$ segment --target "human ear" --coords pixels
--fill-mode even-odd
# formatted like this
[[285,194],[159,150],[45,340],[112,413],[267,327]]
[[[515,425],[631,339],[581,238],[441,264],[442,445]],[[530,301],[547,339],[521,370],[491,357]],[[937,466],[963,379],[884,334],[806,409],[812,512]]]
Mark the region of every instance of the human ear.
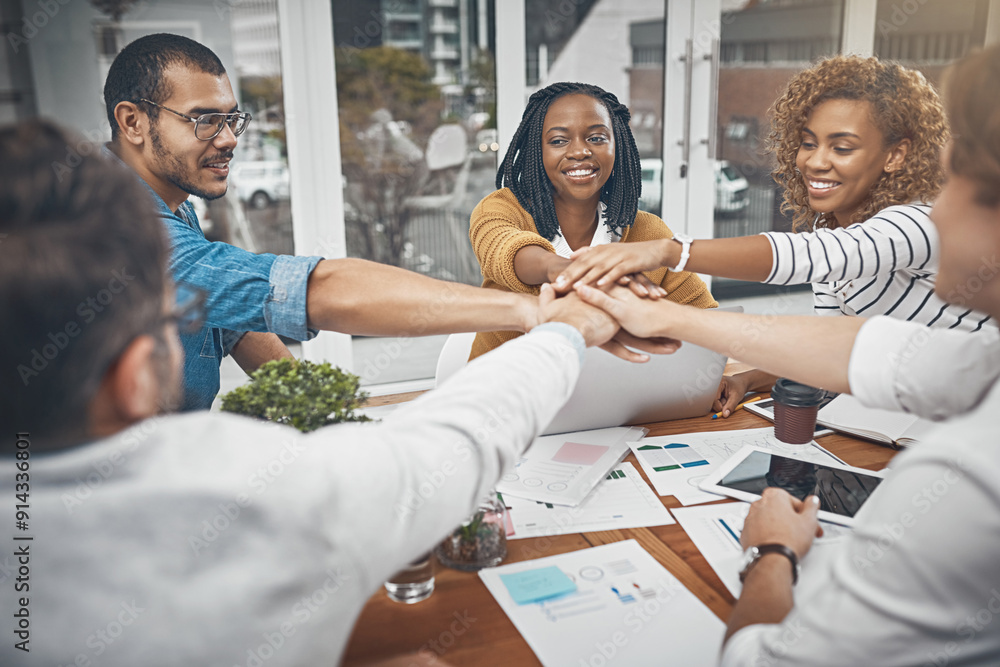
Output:
[[136,104],[126,101],[122,101],[117,104],[114,110],[114,117],[118,125],[119,135],[132,144],[137,146],[143,144],[148,116],[140,112]]
[[143,335],[135,338],[116,361],[109,369],[104,381],[107,389],[107,395],[120,419],[126,423],[132,423],[158,414],[161,391],[155,358],[157,342],[151,335]]
[[904,138],[890,150],[887,156],[884,171],[888,173],[894,172],[902,168],[911,145],[911,139]]

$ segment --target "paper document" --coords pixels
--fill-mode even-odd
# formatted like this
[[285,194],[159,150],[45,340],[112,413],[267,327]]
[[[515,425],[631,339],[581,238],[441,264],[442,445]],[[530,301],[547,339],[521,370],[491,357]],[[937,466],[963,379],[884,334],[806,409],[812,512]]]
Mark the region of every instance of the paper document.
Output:
[[[765,428],[681,434],[649,438],[628,443],[657,493],[662,496],[673,495],[684,505],[689,505],[717,500],[723,497],[697,488],[699,483],[720,464],[743,447],[748,445],[771,449],[777,448],[783,455],[792,456],[787,449],[781,448],[774,437],[774,427]],[[819,463],[844,462],[815,444],[793,456]]]
[[866,407],[851,395],[841,394],[818,412],[817,421],[833,430],[873,440],[894,447],[911,446],[918,443],[934,426],[933,422],[905,413]]
[[508,532],[507,539],[517,539],[575,533],[674,524],[674,519],[631,463],[622,461],[577,507],[562,506],[501,495],[514,531]]
[[[742,589],[739,579],[743,549],[740,545],[740,537],[750,504],[745,501],[696,507],[674,508],[671,512],[732,595],[738,598]],[[823,521],[824,537],[818,538],[802,563],[802,572],[812,571],[823,556],[813,556],[829,548],[849,534],[851,529]],[[799,579],[806,580],[805,574]]]
[[[712,612],[634,540],[615,543],[530,561],[481,570],[479,576],[543,664],[547,666],[612,665],[642,666],[647,665],[715,665],[726,627]],[[577,584],[575,592],[529,604],[518,605],[500,576],[542,568],[555,565]]]
[[642,438],[647,431],[640,427],[616,427],[538,437],[528,448],[513,470],[503,475],[496,488],[505,498],[509,496],[559,505],[577,506],[606,477],[611,470],[628,452],[628,442]]

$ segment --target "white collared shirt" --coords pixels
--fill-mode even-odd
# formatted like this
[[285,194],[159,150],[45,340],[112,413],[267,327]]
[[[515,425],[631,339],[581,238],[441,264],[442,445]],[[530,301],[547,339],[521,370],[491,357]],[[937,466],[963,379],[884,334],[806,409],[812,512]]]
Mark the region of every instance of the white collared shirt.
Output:
[[[620,237],[614,234],[607,224],[605,214],[607,208],[605,202],[600,202],[600,215],[597,229],[589,246],[594,247],[614,243],[618,241]],[[556,254],[561,257],[565,258],[569,258],[574,251],[570,247],[564,236],[565,235],[559,234],[552,241]]]

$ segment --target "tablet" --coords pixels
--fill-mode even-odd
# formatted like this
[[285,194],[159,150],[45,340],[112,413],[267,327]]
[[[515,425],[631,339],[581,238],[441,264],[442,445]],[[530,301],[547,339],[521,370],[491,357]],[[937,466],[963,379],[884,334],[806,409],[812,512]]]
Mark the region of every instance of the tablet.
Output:
[[704,479],[699,486],[703,490],[747,501],[757,500],[766,487],[782,488],[801,500],[810,495],[817,495],[820,500],[819,518],[839,525],[852,526],[854,516],[883,480],[882,473],[831,463],[819,464],[782,455],[774,451],[745,446]]

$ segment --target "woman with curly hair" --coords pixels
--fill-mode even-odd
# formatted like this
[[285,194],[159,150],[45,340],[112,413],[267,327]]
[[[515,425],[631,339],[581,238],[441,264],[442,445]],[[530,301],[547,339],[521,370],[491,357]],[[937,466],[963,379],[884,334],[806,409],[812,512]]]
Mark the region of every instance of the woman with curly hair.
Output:
[[[944,179],[939,155],[950,134],[938,95],[920,73],[890,62],[856,56],[836,56],[824,60],[794,76],[771,110],[772,124],[766,147],[776,156],[775,181],[785,190],[782,210],[792,215],[794,233],[770,232],[758,236],[694,241],[676,234],[673,239],[575,253],[573,264],[556,279],[556,291],[566,291],[576,282],[605,284],[625,273],[665,266],[736,279],[782,285],[812,283],[817,315],[886,315],[931,326],[974,332],[996,324],[985,314],[945,302],[933,294],[938,261],[938,238],[928,213]],[[775,378],[754,370],[724,379],[715,408],[727,416],[748,390],[766,390]]]
[[[637,210],[642,178],[638,153],[629,125],[630,113],[613,94],[590,84],[558,82],[532,94],[496,178],[497,191],[484,198],[471,213],[470,238],[484,277],[483,287],[537,294],[542,283],[550,282],[571,264],[570,255],[580,248],[604,245],[635,245],[673,236],[663,221],[653,214]],[[636,293],[654,299],[667,294],[671,300],[700,307],[717,307],[703,280],[688,271],[670,271],[658,265],[640,272],[624,272],[615,279],[627,282]],[[505,331],[477,334],[470,360],[521,334]],[[638,361],[639,357],[615,345],[618,355]]]

